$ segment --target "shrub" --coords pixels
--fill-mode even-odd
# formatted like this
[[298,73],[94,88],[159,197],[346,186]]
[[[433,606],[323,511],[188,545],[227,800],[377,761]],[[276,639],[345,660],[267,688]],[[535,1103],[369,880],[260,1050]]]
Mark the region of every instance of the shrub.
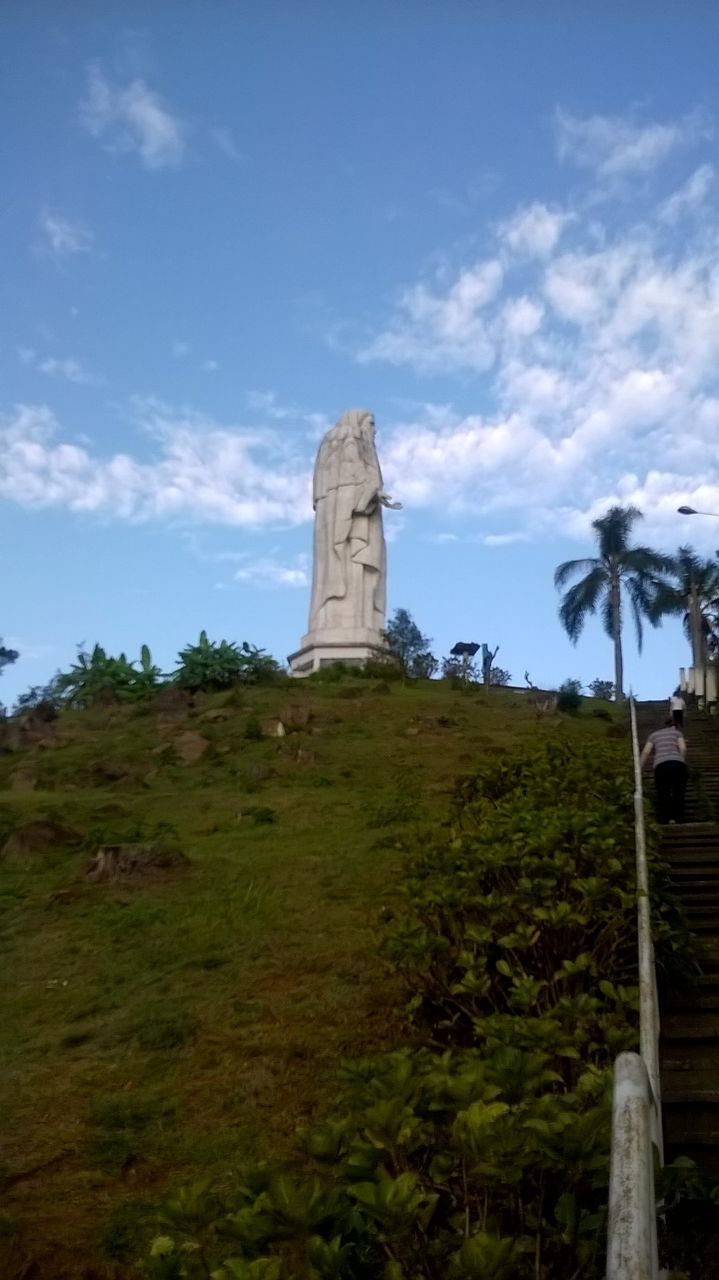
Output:
[[241,683],[251,684],[269,681],[279,674],[280,669],[275,659],[260,649],[245,642],[239,645],[226,640],[211,642],[203,629],[197,644],[187,646],[178,655],[179,665],[174,676],[177,685],[192,691],[214,691],[228,688]]
[[611,701],[614,697],[615,688],[614,681],[597,678],[590,683],[588,687],[593,697],[603,700]]
[[[244,1172],[223,1206],[208,1204],[205,1193],[187,1191],[167,1206],[149,1266],[152,1276],[315,1278],[459,1280],[471,1276],[510,1280],[571,1276],[597,1280],[603,1275],[612,1061],[619,1050],[637,1045],[636,967],[632,779],[625,747],[553,743],[527,754],[502,757],[457,783],[449,828],[432,842],[422,838],[405,887],[405,905],[387,949],[410,994],[409,1012],[429,1043],[345,1066],[346,1109],[304,1135],[306,1173],[265,1165]],[[657,960],[666,966],[686,952],[686,933],[671,909],[657,866],[650,833]]]
[[563,682],[558,691],[557,707],[560,712],[564,712],[570,714],[576,714],[579,710],[582,698],[581,691],[581,682],[574,679],[568,679]]
[[78,650],[77,660],[67,673],[58,673],[51,686],[53,700],[78,708],[86,708],[105,700],[129,701],[147,696],[159,687],[164,678],[159,668],[153,664],[149,648],[143,644],[139,665],[122,653],[116,658],[109,654],[97,643],[91,651]]
[[256,714],[250,714],[246,720],[243,735],[246,740],[251,741],[257,741],[262,740],[264,736],[261,724]]
[[505,687],[511,684],[512,677],[511,673],[507,670],[497,666],[492,666],[490,672],[490,685],[495,686]]

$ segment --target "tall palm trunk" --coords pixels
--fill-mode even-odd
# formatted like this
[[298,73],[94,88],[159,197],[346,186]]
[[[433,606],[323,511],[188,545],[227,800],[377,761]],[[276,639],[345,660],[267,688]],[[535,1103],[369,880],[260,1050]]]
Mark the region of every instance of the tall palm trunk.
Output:
[[692,660],[694,675],[694,687],[696,692],[700,671],[701,677],[702,696],[706,699],[705,647],[701,607],[696,583],[692,580],[689,597],[689,610],[692,652]]
[[612,625],[615,661],[615,698],[617,702],[623,701],[624,696],[623,687],[623,660],[621,630],[621,597],[619,573],[617,569],[613,567],[611,579],[611,595]]
[[696,584],[692,583],[689,598],[689,608],[693,667],[698,670],[702,667],[704,658],[704,641],[701,609]]

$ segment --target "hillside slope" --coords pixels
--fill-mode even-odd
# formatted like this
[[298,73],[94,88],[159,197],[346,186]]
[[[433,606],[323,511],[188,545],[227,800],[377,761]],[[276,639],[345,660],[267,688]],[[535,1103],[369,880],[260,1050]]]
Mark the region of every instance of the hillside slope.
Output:
[[[539,719],[524,697],[504,690],[455,692],[439,682],[407,686],[348,679],[338,684],[258,689],[226,695],[65,714],[30,746],[0,756],[0,901],[3,919],[0,949],[5,980],[0,993],[3,1188],[0,1248],[3,1276],[125,1277],[140,1209],[176,1182],[204,1178],[221,1185],[240,1160],[286,1151],[297,1127],[330,1105],[338,1061],[394,1043],[401,1034],[402,993],[377,956],[383,918],[392,911],[407,846],[445,815],[453,779],[495,752],[547,735],[605,736],[612,728],[586,710],[580,718]],[[156,839],[180,847],[190,864],[112,883],[93,882],[85,875],[89,857],[99,845]],[[12,833],[38,818],[68,831],[66,845],[46,851],[19,851]],[[293,732],[271,737],[279,716]]]

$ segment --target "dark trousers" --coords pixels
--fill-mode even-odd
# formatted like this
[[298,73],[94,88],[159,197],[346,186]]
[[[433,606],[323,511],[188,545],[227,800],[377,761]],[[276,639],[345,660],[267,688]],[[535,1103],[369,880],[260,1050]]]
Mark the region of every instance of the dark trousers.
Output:
[[674,726],[679,729],[683,729],[684,721],[684,710],[674,710],[672,714]]
[[681,761],[666,761],[656,766],[654,770],[657,816],[659,822],[665,824],[672,820],[679,823],[684,822],[684,805],[687,782],[687,766]]

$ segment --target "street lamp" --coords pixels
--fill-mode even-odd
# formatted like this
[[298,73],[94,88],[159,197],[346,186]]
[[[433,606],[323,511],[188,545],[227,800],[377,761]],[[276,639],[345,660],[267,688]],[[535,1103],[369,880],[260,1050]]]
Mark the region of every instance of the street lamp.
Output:
[[686,515],[699,515],[708,516],[716,518],[719,518],[719,513],[699,511],[689,506],[683,505],[677,509],[679,514]]

